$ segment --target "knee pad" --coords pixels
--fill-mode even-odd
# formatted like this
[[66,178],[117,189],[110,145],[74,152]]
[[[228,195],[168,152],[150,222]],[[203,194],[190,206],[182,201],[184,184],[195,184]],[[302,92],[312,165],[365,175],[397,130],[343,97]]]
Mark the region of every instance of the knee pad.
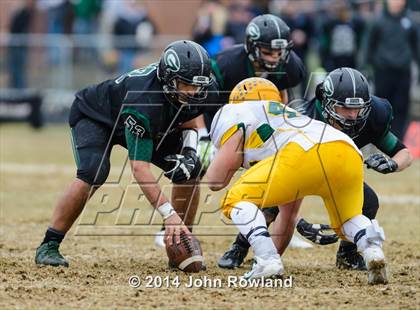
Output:
[[79,169],[77,171],[77,177],[82,180],[91,185],[96,186],[100,186],[104,184],[109,174],[110,169],[110,165],[109,158],[105,157],[99,154],[93,154],[88,162],[82,162]]
[[363,210],[363,214],[371,220],[375,218],[378,210],[379,208],[379,202],[378,197],[374,190],[369,186],[365,183],[364,184],[364,197]]
[[264,216],[255,204],[245,201],[241,201],[235,205],[234,209],[232,209],[230,215],[234,223],[237,227],[241,233],[250,243],[252,245],[251,239],[261,235],[269,237],[267,230],[266,221]]

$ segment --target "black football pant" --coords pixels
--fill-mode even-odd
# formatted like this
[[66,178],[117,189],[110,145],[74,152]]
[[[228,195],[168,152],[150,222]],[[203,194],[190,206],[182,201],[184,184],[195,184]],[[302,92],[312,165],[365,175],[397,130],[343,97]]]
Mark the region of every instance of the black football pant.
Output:
[[392,132],[402,141],[409,124],[409,105],[410,107],[409,97],[411,81],[410,82],[411,74],[409,69],[398,70],[392,69],[375,69],[375,95],[387,99],[392,104],[394,118],[392,124]]

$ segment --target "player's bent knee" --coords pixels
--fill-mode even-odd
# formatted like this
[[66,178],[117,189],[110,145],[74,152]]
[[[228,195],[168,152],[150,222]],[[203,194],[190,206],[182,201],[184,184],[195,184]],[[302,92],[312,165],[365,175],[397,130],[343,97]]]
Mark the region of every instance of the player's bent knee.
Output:
[[98,156],[93,156],[88,165],[82,165],[77,171],[77,177],[90,185],[95,186],[100,186],[104,184],[109,174],[110,168],[110,164],[109,160],[104,159],[102,162],[102,157]]
[[224,215],[228,218],[230,219],[231,218],[230,214],[232,210],[236,205],[238,203],[248,199],[243,198],[247,196],[245,193],[243,188],[239,185],[237,186],[233,186],[224,196],[221,200],[221,210]]
[[239,200],[233,199],[232,198],[230,194],[229,196],[229,192],[222,198],[221,203],[221,209],[222,213],[228,218],[231,219],[231,212],[235,204],[239,202]]

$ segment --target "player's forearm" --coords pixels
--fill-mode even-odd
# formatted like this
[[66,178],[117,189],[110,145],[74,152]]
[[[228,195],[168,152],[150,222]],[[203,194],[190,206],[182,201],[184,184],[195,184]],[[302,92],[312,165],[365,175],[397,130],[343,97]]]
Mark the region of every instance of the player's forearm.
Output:
[[206,175],[209,184],[209,188],[213,191],[218,191],[224,188],[228,185],[236,170],[234,171],[228,171],[225,169],[212,168],[212,164],[210,164],[210,165]]
[[209,188],[213,191],[218,191],[226,187],[229,183],[235,173],[241,165],[242,161],[242,155],[231,151],[234,149],[226,149],[226,147],[230,147],[225,145],[221,151],[219,151],[214,159],[211,163],[207,171],[206,176],[209,184]]
[[149,168],[133,165],[133,174],[136,180],[144,194],[153,207],[156,208],[169,201],[162,192],[160,187],[156,179],[151,172]]
[[392,158],[398,165],[398,169],[395,171],[401,171],[405,169],[410,166],[413,160],[413,158],[410,152],[407,148],[404,148],[397,152]]
[[282,102],[283,103],[287,105],[289,100],[288,99],[288,93],[287,89],[282,90],[280,91]]
[[216,155],[209,167],[206,174],[209,184],[209,188],[213,191],[217,191],[222,189],[228,185],[235,172],[239,169],[242,164],[243,160],[243,135],[242,131],[236,131],[228,140],[219,150]]

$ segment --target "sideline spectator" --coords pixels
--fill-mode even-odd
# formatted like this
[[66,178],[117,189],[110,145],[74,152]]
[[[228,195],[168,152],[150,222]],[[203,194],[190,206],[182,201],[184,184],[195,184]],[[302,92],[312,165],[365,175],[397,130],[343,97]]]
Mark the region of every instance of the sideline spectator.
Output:
[[234,0],[229,7],[229,17],[228,21],[226,25],[225,35],[231,37],[235,44],[242,44],[245,40],[245,31],[247,26],[251,19],[260,14],[257,7],[254,6],[250,0]]
[[32,22],[34,9],[34,0],[26,0],[22,6],[16,10],[11,19],[11,22],[9,28],[11,36],[11,40],[8,52],[9,85],[12,88],[27,88],[27,72],[26,72],[28,52],[27,40],[22,37],[15,37],[12,35],[24,35],[30,33],[30,26]]
[[227,43],[224,39],[224,35],[227,19],[228,21],[228,13],[226,8],[221,4],[219,0],[205,0],[202,4],[198,12],[196,21],[193,27],[193,40],[201,45],[206,49],[210,56],[217,54],[221,50],[232,44]]
[[329,72],[340,67],[346,67],[357,68],[357,56],[361,46],[363,37],[365,30],[365,22],[357,15],[353,14],[348,4],[340,0],[341,1],[328,2],[324,4],[328,6],[328,12],[327,17],[321,27],[320,50],[321,63],[328,73]]
[[[291,29],[290,37],[293,42],[293,51],[297,54],[307,68],[306,58],[309,52],[310,46],[310,42],[315,35],[315,27],[312,16],[308,12],[308,5],[310,9],[311,3],[299,1],[281,1],[281,7],[277,7],[277,12],[274,12],[279,15]],[[299,85],[301,97],[304,97],[307,89],[308,78],[311,76],[306,74],[305,81]]]
[[[73,29],[73,33],[79,35],[89,35],[97,33],[98,23],[98,15],[101,10],[101,4],[102,4],[100,0],[72,0],[74,15]],[[78,50],[77,51],[76,56],[81,60],[87,60],[89,61],[96,58],[96,53],[95,48],[83,48]]]
[[372,65],[374,73],[375,83],[375,95],[388,99],[393,107],[394,113],[394,119],[392,125],[393,130],[399,139],[403,139],[409,122],[409,98],[411,82],[411,61],[416,60],[419,65],[419,58],[418,37],[416,27],[412,20],[407,16],[407,2],[404,0],[386,0],[383,13],[373,24],[369,35],[366,53],[367,55],[367,62]]
[[[155,28],[148,16],[148,14],[145,8],[140,1],[125,1],[120,3],[120,6],[117,18],[114,25],[115,46],[119,52],[118,72],[122,73],[130,71],[133,69],[135,59],[138,53],[147,50],[153,36],[155,32]],[[132,35],[132,39],[128,37]]]
[[[67,15],[69,14],[69,7],[70,3],[66,0],[38,0],[38,5],[39,9],[46,11],[47,25],[47,33],[52,34],[61,34],[65,33],[65,23],[67,19]],[[48,60],[50,64],[56,65],[60,63],[60,48],[56,42],[51,42],[53,43],[48,49]]]

